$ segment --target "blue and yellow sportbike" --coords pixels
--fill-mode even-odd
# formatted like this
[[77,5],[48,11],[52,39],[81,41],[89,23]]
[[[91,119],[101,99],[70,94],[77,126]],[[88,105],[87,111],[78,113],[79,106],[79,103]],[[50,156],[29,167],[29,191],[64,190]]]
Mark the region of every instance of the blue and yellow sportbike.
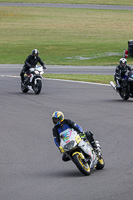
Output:
[[60,141],[60,146],[62,149],[62,154],[64,151],[65,156],[70,158],[77,167],[82,174],[88,176],[86,175],[90,175],[93,169],[97,169],[98,170],[103,169],[105,164],[105,163],[101,153],[100,156],[97,155],[91,145],[87,139],[82,139],[80,136],[75,130],[68,128],[60,134],[61,142]]

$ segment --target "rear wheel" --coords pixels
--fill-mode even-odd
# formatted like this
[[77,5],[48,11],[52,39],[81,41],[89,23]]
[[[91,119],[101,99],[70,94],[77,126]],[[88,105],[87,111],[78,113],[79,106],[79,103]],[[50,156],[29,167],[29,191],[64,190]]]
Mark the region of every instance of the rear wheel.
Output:
[[91,171],[88,163],[86,163],[82,157],[83,156],[84,157],[82,153],[78,153],[80,154],[77,153],[75,155],[74,153],[73,160],[73,161],[82,174],[86,175],[86,176],[91,174]]
[[128,100],[129,98],[129,96],[128,96],[126,91],[124,90],[120,90],[119,93],[122,99],[124,100]]
[[105,159],[102,158],[98,159],[98,162],[95,168],[98,170],[100,170],[104,168],[105,164],[104,160]]
[[42,81],[41,80],[37,80],[37,82],[33,87],[33,91],[34,89],[35,94],[39,94],[42,88]]

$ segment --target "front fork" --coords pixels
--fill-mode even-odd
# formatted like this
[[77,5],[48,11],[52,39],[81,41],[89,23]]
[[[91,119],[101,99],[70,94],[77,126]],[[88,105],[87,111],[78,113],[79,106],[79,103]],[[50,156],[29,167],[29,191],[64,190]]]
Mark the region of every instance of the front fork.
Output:
[[32,74],[31,73],[30,79],[30,83],[32,83],[34,75]]
[[118,86],[120,89],[120,84],[118,79],[116,79],[117,88]]

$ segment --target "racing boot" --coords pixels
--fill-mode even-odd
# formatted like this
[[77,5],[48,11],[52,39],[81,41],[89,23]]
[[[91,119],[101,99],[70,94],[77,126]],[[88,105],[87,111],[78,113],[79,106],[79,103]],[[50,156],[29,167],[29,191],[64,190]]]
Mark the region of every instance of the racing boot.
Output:
[[101,147],[99,141],[95,141],[91,143],[92,146],[96,154],[99,158],[102,157],[101,151]]
[[24,77],[23,76],[19,76],[21,77],[21,84],[24,85]]
[[21,81],[22,85],[24,85],[24,77],[25,71],[22,69],[20,73]]
[[23,82],[22,78],[20,82],[22,87],[25,87],[24,80]]

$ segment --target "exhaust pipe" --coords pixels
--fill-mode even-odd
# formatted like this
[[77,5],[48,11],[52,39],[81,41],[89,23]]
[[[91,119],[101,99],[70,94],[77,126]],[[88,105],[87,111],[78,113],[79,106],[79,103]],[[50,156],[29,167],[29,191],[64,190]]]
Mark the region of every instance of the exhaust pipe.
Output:
[[110,84],[115,91],[116,91],[116,85],[111,81],[110,80]]

